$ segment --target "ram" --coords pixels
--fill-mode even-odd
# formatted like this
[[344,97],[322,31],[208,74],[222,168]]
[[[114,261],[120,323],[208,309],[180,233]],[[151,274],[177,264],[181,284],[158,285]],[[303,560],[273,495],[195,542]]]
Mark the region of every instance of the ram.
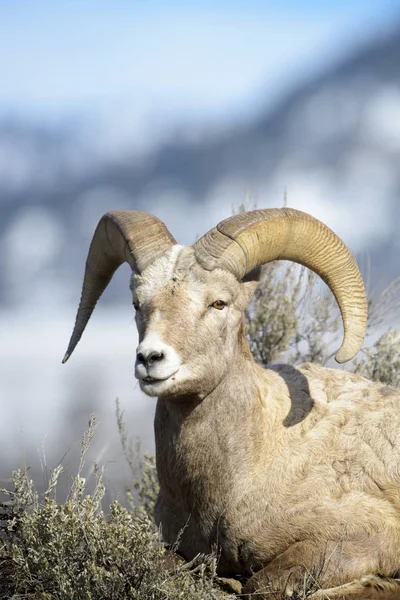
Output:
[[400,390],[371,382],[348,372],[307,364],[297,368],[278,364],[264,370],[254,362],[245,337],[244,310],[257,287],[257,268],[279,258],[294,261],[311,269],[325,281],[336,298],[343,319],[344,341],[335,358],[340,364],[351,359],[360,350],[365,334],[367,307],[363,283],[356,263],[343,242],[323,223],[302,212],[287,208],[262,210],[236,215],[218,224],[191,247],[179,246],[161,221],[148,214],[132,211],[113,211],[104,215],[97,226],[88,255],[81,299],[72,336],[64,361],[68,359],[82,335],[95,305],[116,269],[126,260],[132,268],[131,286],[139,336],[135,372],[144,393],[158,398],[155,419],[156,459],[160,488],[155,515],[167,543],[179,542],[179,551],[186,559],[218,549],[220,576],[248,578],[245,593],[260,587],[289,592],[308,574],[318,573],[321,588],[311,598],[400,598],[400,580],[396,579],[400,568]]

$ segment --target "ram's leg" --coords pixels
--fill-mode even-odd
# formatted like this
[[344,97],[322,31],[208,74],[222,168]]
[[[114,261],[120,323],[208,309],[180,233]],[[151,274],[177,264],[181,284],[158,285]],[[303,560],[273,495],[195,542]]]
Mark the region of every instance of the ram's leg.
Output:
[[293,544],[290,548],[272,561],[267,566],[256,573],[248,580],[244,587],[243,592],[249,594],[257,592],[257,598],[262,598],[264,593],[264,598],[275,598],[274,592],[281,594],[285,593],[290,596],[293,592],[304,593],[310,590],[315,590],[319,588],[320,576],[324,569],[324,560],[325,554],[312,543],[307,541]]
[[295,592],[300,594],[313,593],[310,597],[314,600],[344,600],[356,598],[363,599],[400,600],[400,580],[370,575],[357,578],[359,573],[379,573],[379,564],[370,552],[365,552],[365,543],[361,548],[358,543],[351,541],[334,543],[330,542],[324,548],[318,547],[312,542],[305,541],[296,543],[249,579],[244,589],[245,593],[259,592],[259,599],[265,593],[265,598],[271,598],[271,593],[275,591],[281,593],[285,592],[289,595]]
[[[400,600],[400,579],[386,578],[373,575],[368,575],[360,579],[334,587],[321,589],[306,597],[310,600]],[[244,594],[256,593],[256,598],[268,600],[275,597],[274,592],[278,594],[286,593],[289,598],[295,591],[302,596],[313,583],[305,571],[291,569],[286,572],[281,572],[277,578],[277,574],[267,573],[263,570],[256,581],[252,577],[243,589]],[[259,577],[262,573],[263,578]]]
[[385,578],[372,575],[368,575],[358,580],[347,583],[343,585],[332,588],[321,589],[309,596],[309,600],[399,600],[400,596],[400,579]]

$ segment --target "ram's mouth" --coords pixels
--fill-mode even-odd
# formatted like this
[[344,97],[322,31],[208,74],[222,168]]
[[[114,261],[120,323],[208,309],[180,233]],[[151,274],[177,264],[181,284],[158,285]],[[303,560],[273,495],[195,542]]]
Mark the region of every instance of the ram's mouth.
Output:
[[147,383],[156,383],[163,382],[169,379],[170,379],[171,376],[170,376],[163,378],[157,378],[149,376],[144,377],[146,378],[141,379],[142,382]]
[[177,373],[178,369],[166,377],[160,377],[158,378],[147,375],[146,377],[140,378],[140,382],[147,384],[154,384],[164,382],[170,379]]

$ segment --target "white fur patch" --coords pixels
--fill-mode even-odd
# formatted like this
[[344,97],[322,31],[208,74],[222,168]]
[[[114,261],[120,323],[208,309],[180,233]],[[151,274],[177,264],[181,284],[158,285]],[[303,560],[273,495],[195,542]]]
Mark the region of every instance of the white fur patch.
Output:
[[146,268],[140,276],[133,275],[131,282],[131,289],[134,290],[140,285],[145,291],[146,295],[157,286],[163,285],[171,280],[180,252],[186,247],[181,245],[177,244],[173,246]]

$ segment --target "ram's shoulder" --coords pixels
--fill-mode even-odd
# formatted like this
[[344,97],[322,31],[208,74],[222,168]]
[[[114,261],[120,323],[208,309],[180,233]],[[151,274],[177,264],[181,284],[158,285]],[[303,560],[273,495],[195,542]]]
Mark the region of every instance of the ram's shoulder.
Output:
[[328,403],[335,402],[345,402],[349,404],[360,405],[372,404],[370,405],[375,408],[400,402],[400,389],[398,388],[369,380],[359,375],[340,369],[328,368],[315,364],[307,363],[300,366],[298,369],[307,380],[311,395],[319,396],[323,395]]
[[376,388],[382,385],[371,381],[357,374],[347,371],[342,368],[328,368],[315,363],[304,363],[297,368],[310,382],[317,381],[323,382],[327,386],[350,387],[372,387]]

